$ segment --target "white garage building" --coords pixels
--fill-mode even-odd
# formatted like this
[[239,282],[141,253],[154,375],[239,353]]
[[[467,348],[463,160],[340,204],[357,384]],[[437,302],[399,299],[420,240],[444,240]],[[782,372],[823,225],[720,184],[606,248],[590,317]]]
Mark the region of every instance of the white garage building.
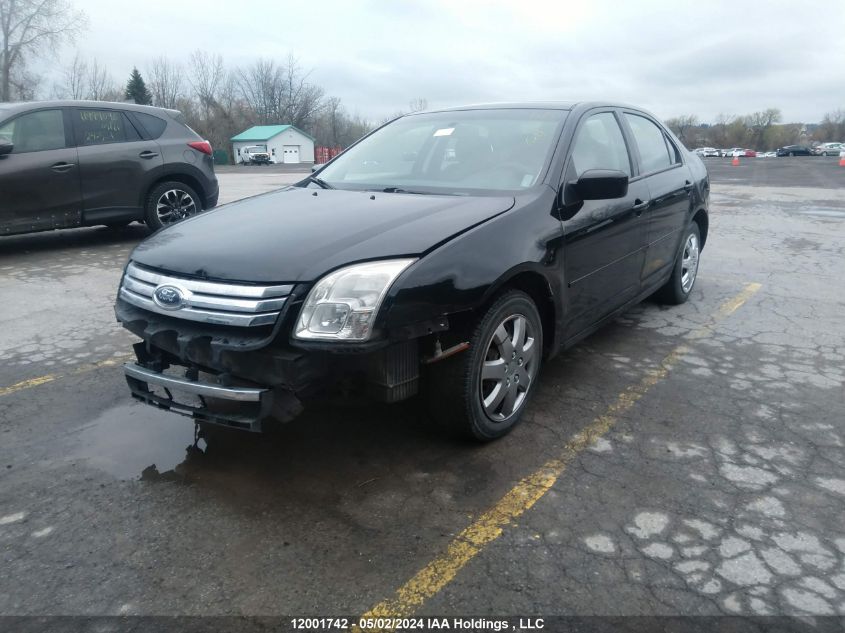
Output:
[[314,163],[314,138],[292,125],[266,125],[264,126],[254,126],[231,138],[233,150],[233,158],[235,163],[241,162],[241,150],[246,147],[253,146],[263,146],[270,154],[271,161],[275,163]]

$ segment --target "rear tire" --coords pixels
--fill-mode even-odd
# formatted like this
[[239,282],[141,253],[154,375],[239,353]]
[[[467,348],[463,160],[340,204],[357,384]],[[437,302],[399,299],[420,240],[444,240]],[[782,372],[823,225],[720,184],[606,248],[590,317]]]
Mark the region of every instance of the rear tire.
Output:
[[428,394],[429,408],[436,419],[461,436],[485,442],[504,436],[514,428],[521,419],[539,376],[542,362],[543,334],[540,315],[532,299],[526,293],[511,289],[499,297],[476,325],[470,340],[470,350],[432,366]]
[[155,231],[197,214],[202,211],[202,205],[201,198],[193,188],[186,184],[178,181],[165,181],[154,186],[147,195],[145,207],[145,221],[150,230]]
[[654,296],[658,302],[673,305],[679,305],[687,301],[693,289],[697,276],[700,257],[701,243],[699,226],[696,222],[692,222],[685,232],[679,249],[671,276],[664,286],[657,291]]

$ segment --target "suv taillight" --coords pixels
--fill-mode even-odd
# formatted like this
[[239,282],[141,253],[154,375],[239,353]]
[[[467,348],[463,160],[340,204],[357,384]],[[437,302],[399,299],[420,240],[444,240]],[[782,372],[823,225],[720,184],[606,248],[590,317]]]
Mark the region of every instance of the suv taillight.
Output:
[[201,141],[197,141],[188,143],[190,147],[207,155],[212,155],[212,147],[209,141],[205,140]]

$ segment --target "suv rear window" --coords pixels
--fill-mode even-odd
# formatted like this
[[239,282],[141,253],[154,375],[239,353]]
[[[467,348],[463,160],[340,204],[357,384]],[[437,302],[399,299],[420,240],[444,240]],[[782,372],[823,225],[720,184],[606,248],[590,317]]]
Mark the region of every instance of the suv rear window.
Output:
[[139,135],[125,116],[120,111],[110,110],[88,109],[79,108],[73,111],[74,120],[77,136],[77,142],[83,146],[117,143],[140,140]]
[[148,136],[152,139],[156,139],[162,135],[167,125],[166,121],[153,115],[139,112],[134,112],[137,121],[142,125]]

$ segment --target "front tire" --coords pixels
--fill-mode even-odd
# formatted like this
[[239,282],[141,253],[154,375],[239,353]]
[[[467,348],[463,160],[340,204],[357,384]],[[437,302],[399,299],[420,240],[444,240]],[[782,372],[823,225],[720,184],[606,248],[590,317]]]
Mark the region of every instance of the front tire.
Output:
[[700,257],[701,243],[699,226],[696,222],[692,222],[684,234],[672,273],[666,284],[657,291],[654,296],[659,302],[674,305],[680,305],[688,300],[693,288],[697,276]]
[[518,290],[510,290],[499,297],[475,326],[468,351],[433,366],[430,386],[429,403],[434,417],[462,436],[485,442],[504,436],[514,428],[521,419],[539,376],[542,361],[543,339],[542,323],[536,305],[528,295]]
[[202,211],[201,199],[194,189],[182,182],[174,181],[167,181],[158,184],[152,188],[148,194],[145,206],[145,220],[148,227],[153,231],[157,231],[165,227],[192,216]]

